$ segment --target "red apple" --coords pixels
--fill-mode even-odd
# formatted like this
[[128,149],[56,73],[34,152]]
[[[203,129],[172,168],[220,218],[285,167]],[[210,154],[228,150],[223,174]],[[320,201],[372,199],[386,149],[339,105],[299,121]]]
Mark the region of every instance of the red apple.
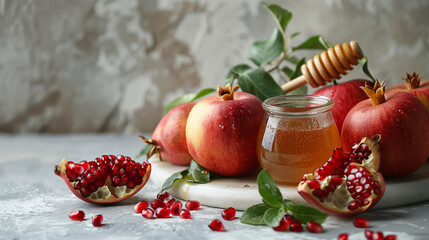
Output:
[[405,176],[419,169],[426,161],[429,156],[429,150],[428,146],[429,138],[429,113],[421,101],[412,94],[405,92],[397,92],[384,95],[384,86],[377,81],[373,89],[369,88],[364,88],[370,99],[362,101],[352,108],[346,117],[343,124],[341,140],[342,146],[345,151],[351,151],[353,144],[363,137],[381,134],[380,149],[381,158],[380,171],[384,177],[398,177]]
[[209,96],[203,99],[196,104],[189,114],[186,129],[186,139],[189,152],[195,161],[200,165],[210,171],[223,176],[241,176],[246,175],[256,170],[259,165],[256,152],[257,135],[264,113],[261,100],[251,94],[243,92],[235,92],[237,85],[233,89],[228,85],[223,88],[218,85],[218,95]]
[[186,140],[186,124],[188,116],[195,103],[193,102],[181,104],[171,109],[161,120],[156,127],[152,135],[152,139],[146,139],[141,137],[145,142],[154,145],[149,156],[153,153],[159,153],[161,159],[166,160],[177,165],[189,165],[192,159],[192,158],[188,151]]
[[365,83],[372,84],[368,80],[360,79],[356,79],[339,84],[337,84],[323,88],[315,92],[314,95],[319,95],[328,97],[332,99],[334,103],[332,110],[333,117],[339,131],[341,133],[343,122],[348,112],[358,103],[363,100],[368,99],[367,95],[359,88],[365,86]]
[[429,111],[429,81],[421,81],[422,76],[420,76],[420,72],[416,74],[415,72],[411,75],[407,73],[407,77],[402,79],[406,81],[406,83],[404,84],[399,84],[394,86],[390,88],[386,91],[387,93],[401,91],[408,92],[419,98],[421,102],[425,105],[426,109]]

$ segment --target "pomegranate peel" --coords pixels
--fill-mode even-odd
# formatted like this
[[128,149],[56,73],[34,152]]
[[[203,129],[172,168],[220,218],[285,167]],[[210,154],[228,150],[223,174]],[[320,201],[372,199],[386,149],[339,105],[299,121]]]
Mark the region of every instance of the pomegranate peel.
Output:
[[96,160],[87,162],[83,161],[76,163],[63,159],[59,164],[55,165],[54,173],[65,181],[70,190],[80,199],[89,203],[106,204],[118,202],[126,199],[132,196],[144,187],[150,176],[152,166],[148,163],[141,164],[133,161],[129,157],[109,155],[104,155],[100,158],[96,158]]
[[378,171],[380,159],[379,147],[380,135],[377,135],[372,138],[363,138],[359,144],[354,145],[352,153],[343,153],[341,149],[334,150],[333,156],[321,167],[312,173],[305,174],[297,189],[298,193],[309,203],[321,211],[330,214],[340,216],[355,215],[365,211],[376,204],[380,200],[384,193],[385,189],[385,184],[383,176]]

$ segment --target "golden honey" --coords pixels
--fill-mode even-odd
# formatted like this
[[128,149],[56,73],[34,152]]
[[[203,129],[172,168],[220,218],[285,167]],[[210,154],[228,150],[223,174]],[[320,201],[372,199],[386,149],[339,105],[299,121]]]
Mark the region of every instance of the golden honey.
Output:
[[332,100],[326,97],[310,95],[291,95],[271,98],[264,101],[263,106],[266,112],[259,131],[257,146],[257,151],[258,157],[261,167],[266,169],[272,178],[279,183],[296,185],[302,178],[304,174],[312,172],[326,162],[333,153],[334,148],[341,146],[339,133],[332,116],[331,109],[333,104]]

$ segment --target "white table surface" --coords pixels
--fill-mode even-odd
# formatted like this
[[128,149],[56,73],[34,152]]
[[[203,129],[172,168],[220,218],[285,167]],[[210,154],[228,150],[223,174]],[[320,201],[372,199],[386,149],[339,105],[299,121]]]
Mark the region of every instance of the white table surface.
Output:
[[[323,234],[276,232],[265,226],[253,226],[240,223],[239,219],[223,222],[227,231],[222,233],[212,231],[206,226],[215,218],[221,219],[220,214],[223,209],[204,206],[192,214],[193,219],[189,220],[177,218],[148,220],[132,212],[132,206],[141,200],[152,201],[160,189],[150,182],[135,196],[121,203],[105,206],[89,204],[80,200],[73,195],[62,180],[53,173],[53,166],[64,158],[75,161],[90,159],[103,154],[122,154],[134,157],[142,147],[142,141],[135,135],[10,135],[0,134],[0,239],[241,239],[336,239],[339,234],[345,232],[350,234],[349,239],[364,239],[364,230],[353,227],[351,218],[341,218],[330,216],[323,225],[325,230]],[[382,231],[386,234],[397,234],[398,239],[429,239],[429,201],[410,205],[369,211],[361,215],[371,221],[371,231]],[[93,227],[90,220],[79,222],[71,221],[67,214],[72,210],[84,210],[88,218],[96,214],[103,214],[105,226],[99,228]],[[238,218],[243,212],[238,212]]]

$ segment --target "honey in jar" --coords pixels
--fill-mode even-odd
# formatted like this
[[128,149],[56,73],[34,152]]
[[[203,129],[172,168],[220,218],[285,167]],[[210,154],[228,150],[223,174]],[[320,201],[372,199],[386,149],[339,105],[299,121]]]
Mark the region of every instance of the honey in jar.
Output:
[[331,110],[333,104],[332,100],[326,97],[313,95],[289,95],[270,98],[263,102],[263,106],[266,112],[259,131],[257,146],[257,151],[258,157],[261,167],[266,169],[272,178],[279,183],[296,185],[302,178],[304,174],[312,172],[323,165],[329,158],[332,154],[334,149],[341,146],[339,133],[333,118]]

